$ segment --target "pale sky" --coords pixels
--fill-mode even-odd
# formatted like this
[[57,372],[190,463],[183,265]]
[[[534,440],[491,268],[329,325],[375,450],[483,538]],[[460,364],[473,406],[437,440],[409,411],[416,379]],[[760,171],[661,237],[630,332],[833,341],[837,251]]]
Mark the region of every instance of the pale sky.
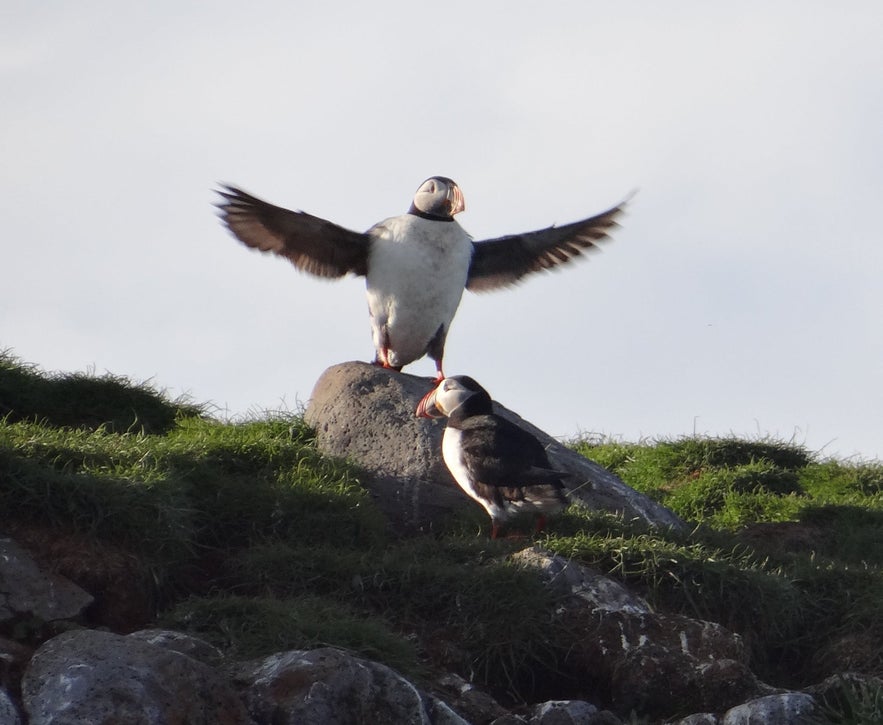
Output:
[[[271,202],[318,215],[358,231],[406,210],[419,183],[432,174],[451,176],[461,185],[468,209],[457,219],[477,240],[589,217],[638,189],[614,241],[584,262],[531,278],[515,289],[465,297],[448,338],[444,370],[475,377],[501,402],[555,436],[598,433],[629,440],[703,434],[789,439],[825,456],[883,458],[883,249],[879,216],[883,202],[883,7],[879,0],[714,3],[700,2],[275,2],[6,2],[0,10],[0,207],[5,232],[0,255],[0,346],[49,371],[107,371],[217,405],[216,414],[234,416],[304,404],[321,372],[339,361],[373,359],[363,280],[320,281],[243,247],[216,221],[212,187],[231,182]],[[434,366],[426,358],[405,371],[431,376]]]

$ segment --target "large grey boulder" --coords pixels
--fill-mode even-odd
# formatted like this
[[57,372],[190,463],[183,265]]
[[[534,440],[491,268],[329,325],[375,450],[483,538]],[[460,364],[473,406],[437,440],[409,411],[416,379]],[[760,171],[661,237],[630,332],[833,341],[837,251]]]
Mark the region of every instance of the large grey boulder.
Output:
[[11,621],[32,619],[41,622],[75,619],[94,601],[92,596],[64,577],[41,569],[27,551],[10,538],[0,538],[0,624]]
[[718,624],[677,615],[653,612],[646,602],[603,575],[537,547],[533,547],[513,555],[514,562],[537,570],[558,595],[561,609],[558,615],[575,632],[566,666],[569,673],[592,690],[605,692],[620,709],[671,715],[688,710],[723,711],[760,694],[762,688],[748,667],[748,657],[741,638]]
[[232,685],[214,669],[178,652],[152,645],[140,639],[94,630],[77,630],[58,635],[42,645],[33,656],[22,682],[22,698],[31,725],[73,725],[77,723],[126,723],[130,725],[201,725],[251,725],[252,721]]
[[724,715],[721,721],[721,725],[807,725],[811,722],[809,718],[815,712],[816,706],[814,698],[809,694],[798,692],[786,692],[786,693],[770,695],[752,700],[728,710]]
[[424,695],[406,679],[385,665],[356,657],[346,652],[333,648],[321,648],[313,650],[296,650],[277,653],[259,660],[238,664],[232,678],[241,689],[249,710],[256,722],[278,725],[347,725],[354,723],[433,725],[469,725],[444,703]]
[[[379,506],[396,525],[415,529],[428,528],[442,516],[461,506],[475,506],[457,486],[441,459],[441,440],[445,423],[441,420],[417,419],[415,413],[418,402],[433,386],[432,379],[386,370],[366,363],[348,362],[328,368],[315,384],[306,412],[306,421],[316,429],[319,448],[327,454],[350,459],[370,473],[366,483]],[[551,462],[557,468],[571,473],[571,499],[591,508],[619,513],[650,525],[683,528],[685,524],[671,511],[625,485],[619,478],[602,467],[569,449],[513,412],[495,402],[495,411],[532,433],[545,445]]]
[[223,662],[223,653],[215,646],[201,639],[185,633],[176,631],[156,628],[157,629],[145,629],[130,633],[127,637],[140,640],[155,646],[177,652],[210,666],[215,666]]
[[535,705],[531,710],[531,717],[528,725],[588,725],[599,712],[598,708],[587,702],[579,700],[560,700],[556,701],[549,701]]

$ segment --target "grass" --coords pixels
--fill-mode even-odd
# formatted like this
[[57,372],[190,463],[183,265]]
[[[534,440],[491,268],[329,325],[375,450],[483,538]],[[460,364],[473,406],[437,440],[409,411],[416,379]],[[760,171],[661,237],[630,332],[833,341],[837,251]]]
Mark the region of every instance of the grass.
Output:
[[620,475],[626,483],[665,504],[697,527],[685,545],[677,541],[667,545],[656,535],[602,543],[588,539],[557,542],[559,548],[569,547],[575,556],[625,577],[663,607],[722,623],[743,635],[752,650],[754,670],[773,681],[795,687],[826,674],[823,653],[833,657],[841,643],[860,633],[850,664],[869,674],[883,675],[883,622],[879,616],[883,593],[883,464],[818,461],[801,447],[770,440],[751,441],[729,438],[688,438],[639,445],[612,441],[575,441],[572,447]]
[[[390,532],[360,484],[358,468],[318,454],[312,432],[298,415],[275,415],[234,422],[211,420],[198,405],[169,400],[160,390],[113,376],[50,376],[3,353],[0,366],[0,529],[38,545],[58,569],[77,581],[89,558],[93,580],[102,556],[125,561],[126,582],[134,565],[152,608],[112,625],[122,631],[154,622],[194,632],[237,657],[255,657],[282,649],[336,645],[388,664],[419,679],[438,669],[453,670],[508,700],[579,695],[575,674],[566,669],[571,633],[561,629],[552,596],[531,573],[509,563],[507,556],[526,542],[490,541],[482,512],[471,512],[430,536],[402,538]],[[691,535],[648,529],[619,517],[573,508],[553,522],[538,543],[621,580],[660,609],[718,622],[744,636],[757,675],[774,685],[801,687],[844,669],[883,675],[883,573],[883,465],[817,460],[802,448],[772,440],[691,439],[637,444],[575,440],[573,446],[696,525]],[[849,691],[859,707],[874,707],[876,693]],[[40,638],[40,628],[16,621],[15,626]],[[94,594],[95,581],[82,582]]]
[[82,373],[47,375],[34,366],[22,362],[7,351],[0,351],[0,417],[10,422],[22,420],[39,420],[53,426],[92,429],[100,426],[110,431],[119,432],[139,431],[147,433],[160,433],[171,430],[179,416],[197,416],[202,409],[183,400],[170,401],[159,391],[147,384],[135,385],[125,378],[109,375],[98,377]]
[[414,644],[398,634],[390,626],[375,618],[368,618],[355,612],[348,606],[336,600],[308,595],[286,598],[218,594],[213,596],[190,597],[180,602],[161,616],[160,623],[166,627],[186,630],[214,644],[232,657],[247,659],[290,649],[305,649],[331,645],[350,650],[370,659],[381,660],[405,674],[413,674],[418,670]]
[[817,698],[819,706],[817,710],[809,720],[810,725],[869,725],[883,722],[883,683],[861,680],[851,675],[837,676],[821,697]]

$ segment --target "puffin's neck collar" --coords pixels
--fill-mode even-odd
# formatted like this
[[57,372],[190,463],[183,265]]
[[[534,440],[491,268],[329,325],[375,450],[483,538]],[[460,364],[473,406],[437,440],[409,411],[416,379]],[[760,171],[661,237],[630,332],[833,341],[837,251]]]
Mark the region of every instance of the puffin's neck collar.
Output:
[[429,220],[447,222],[453,222],[454,218],[451,216],[446,216],[433,214],[422,211],[412,204],[408,212],[410,214]]

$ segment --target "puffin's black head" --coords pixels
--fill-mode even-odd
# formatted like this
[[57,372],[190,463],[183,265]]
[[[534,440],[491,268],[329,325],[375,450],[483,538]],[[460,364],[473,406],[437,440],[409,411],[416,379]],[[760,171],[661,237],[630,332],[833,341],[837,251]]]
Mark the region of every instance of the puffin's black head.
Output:
[[465,202],[461,191],[457,184],[450,178],[439,176],[433,176],[423,182],[416,192],[409,212],[425,218],[442,221],[452,221],[456,214],[465,210]]
[[454,376],[446,378],[439,383],[437,387],[421,399],[416,411],[417,417],[449,417],[455,412],[463,418],[472,415],[492,413],[492,401],[490,395],[472,378],[468,376]]

